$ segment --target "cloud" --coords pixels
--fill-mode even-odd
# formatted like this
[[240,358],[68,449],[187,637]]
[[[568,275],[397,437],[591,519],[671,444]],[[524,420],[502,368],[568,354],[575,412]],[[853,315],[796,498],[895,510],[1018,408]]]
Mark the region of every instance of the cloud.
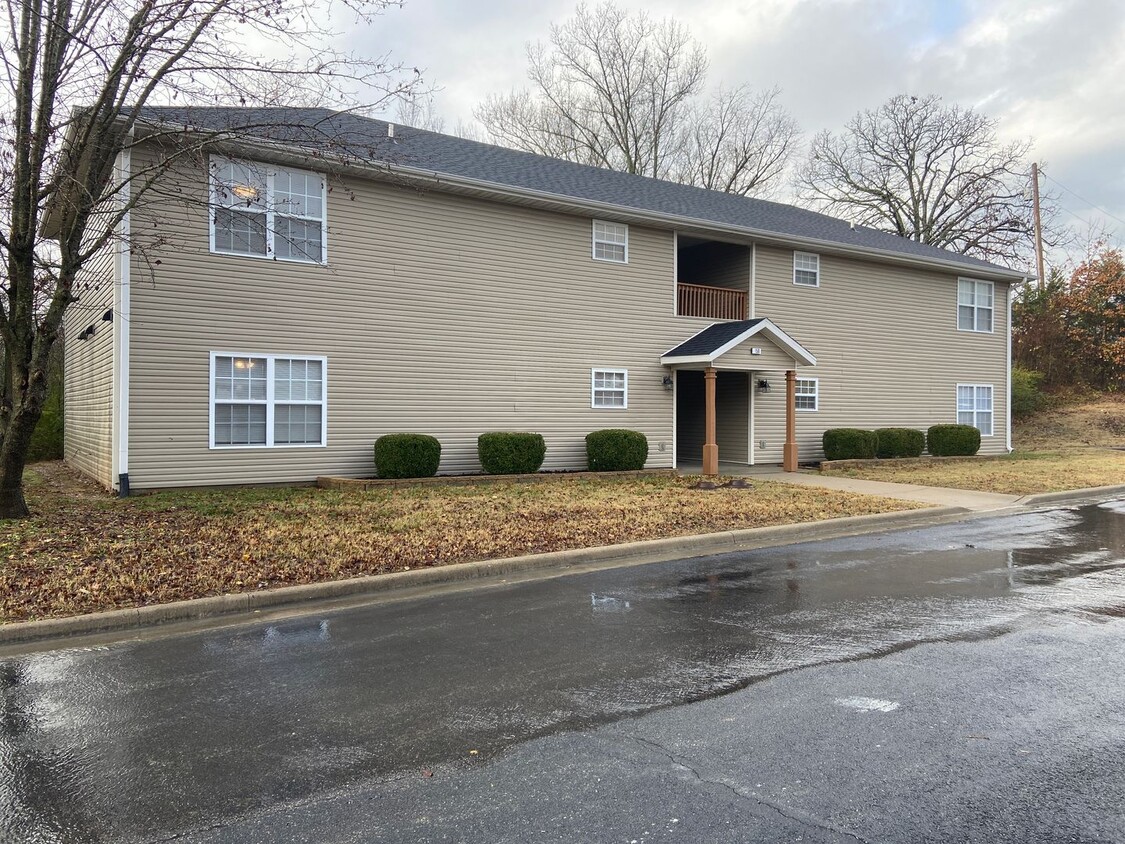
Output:
[[[711,82],[783,88],[783,100],[807,132],[839,128],[858,110],[874,107],[896,93],[939,94],[948,101],[975,107],[999,119],[1005,138],[1033,138],[1035,156],[1046,163],[1046,172],[1089,201],[1062,194],[1063,206],[1083,219],[1097,214],[1094,204],[1125,220],[1125,0],[695,0],[687,13],[682,2],[649,0],[642,7],[654,16],[674,16],[685,22],[710,52]],[[564,20],[575,4],[556,0],[532,4],[515,0],[481,3],[462,0],[410,0],[402,10],[389,10],[372,31],[352,33],[348,46],[360,50],[375,42],[379,53],[392,48],[397,58],[426,69],[429,80],[443,87],[436,104],[449,125],[471,117],[472,109],[485,95],[525,83],[525,43],[547,38],[550,22]],[[620,1],[627,7],[641,9],[641,3]],[[1125,236],[1125,225],[1110,221]]]

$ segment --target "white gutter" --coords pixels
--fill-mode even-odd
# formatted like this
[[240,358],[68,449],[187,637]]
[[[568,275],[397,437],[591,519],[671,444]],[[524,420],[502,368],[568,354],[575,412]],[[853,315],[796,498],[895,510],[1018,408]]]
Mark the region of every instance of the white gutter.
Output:
[[[485,180],[442,173],[438,171],[389,162],[373,164],[343,157],[312,155],[309,150],[294,154],[294,147],[258,139],[234,138],[217,143],[241,150],[250,149],[264,151],[279,159],[307,164],[311,160],[336,163],[343,168],[382,176],[395,175],[439,186],[464,189],[504,199],[532,199],[572,213],[588,215],[592,212],[604,216],[614,216],[625,221],[660,225],[706,233],[715,233],[746,237],[789,246],[794,245],[816,251],[870,258],[876,256],[891,262],[965,274],[970,271],[978,278],[1009,281],[1024,278],[1022,273],[1001,268],[982,267],[950,260],[917,256],[881,248],[858,246],[832,241],[710,221],[692,217],[647,211],[613,203],[577,198],[535,189],[505,185]],[[145,124],[154,126],[166,131],[164,124]]]

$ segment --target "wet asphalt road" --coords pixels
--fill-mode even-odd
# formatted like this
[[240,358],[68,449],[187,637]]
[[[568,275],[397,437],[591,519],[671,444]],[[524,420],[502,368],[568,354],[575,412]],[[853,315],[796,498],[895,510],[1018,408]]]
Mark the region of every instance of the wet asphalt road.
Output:
[[665,841],[1125,841],[1125,501],[459,591],[280,621],[0,659],[0,842]]

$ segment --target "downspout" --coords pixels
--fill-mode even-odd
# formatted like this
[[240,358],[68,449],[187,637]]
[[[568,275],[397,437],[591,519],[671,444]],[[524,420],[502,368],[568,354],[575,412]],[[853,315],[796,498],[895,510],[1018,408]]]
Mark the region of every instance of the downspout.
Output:
[[[116,452],[115,457],[118,497],[129,497],[129,419],[131,283],[130,213],[126,212],[119,224],[116,256],[118,264],[115,324],[115,402]],[[131,169],[131,150],[125,149],[119,154],[118,177],[124,185],[123,201],[128,203],[132,189],[127,183]]]
[[[1012,321],[1013,285],[1008,285],[1007,294],[1006,357],[1007,371],[1006,369],[1007,383],[1006,412],[1006,449],[1009,454],[1013,453],[1012,438]],[[1028,280],[1026,275],[1021,283],[1026,284]]]
[[[748,375],[749,384],[748,411],[749,416],[748,425],[748,450],[749,464],[753,466],[756,462],[755,422],[756,402],[754,397],[757,378],[757,373],[752,371]],[[750,289],[748,318],[753,319],[756,315],[756,241],[751,244],[750,261]]]

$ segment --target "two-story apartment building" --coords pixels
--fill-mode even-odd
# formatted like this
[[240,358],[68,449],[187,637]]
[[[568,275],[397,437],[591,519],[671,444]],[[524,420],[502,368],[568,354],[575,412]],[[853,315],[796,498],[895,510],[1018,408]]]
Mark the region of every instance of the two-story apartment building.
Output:
[[1009,301],[1018,272],[797,208],[594,168],[321,109],[192,109],[153,109],[134,146],[119,157],[122,173],[144,171],[157,156],[145,132],[185,131],[209,141],[200,155],[180,157],[123,224],[122,243],[92,270],[67,318],[65,333],[66,460],[109,487],[139,488],[306,481],[323,474],[371,476],[373,440],[392,431],[431,433],[442,442],[441,473],[477,472],[476,437],[487,430],[532,430],[545,435],[547,470],[584,468],[584,435],[599,428],[630,427],[648,435],[651,468],[701,462],[712,419],[710,459],[749,464],[783,462],[788,415],[800,459],[817,459],[827,427],[927,426],[957,420],[981,428],[983,453],[1003,453],[1009,448]]

